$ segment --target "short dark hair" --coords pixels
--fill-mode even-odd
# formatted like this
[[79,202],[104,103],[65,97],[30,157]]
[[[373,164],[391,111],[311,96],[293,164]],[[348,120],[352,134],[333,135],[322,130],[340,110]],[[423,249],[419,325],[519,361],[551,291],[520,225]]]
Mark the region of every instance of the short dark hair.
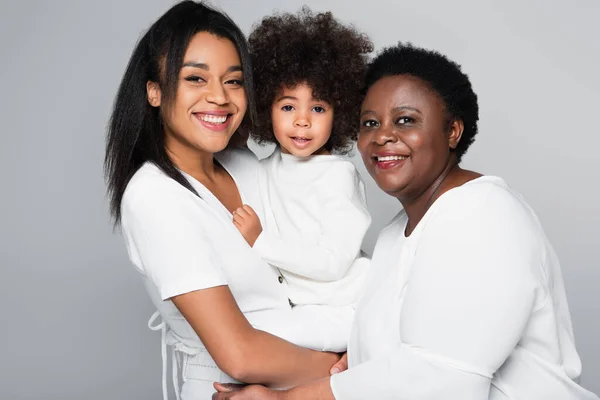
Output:
[[244,124],[253,124],[256,118],[253,81],[250,57],[246,40],[241,30],[228,16],[201,3],[193,1],[182,1],[171,8],[156,21],[144,34],[133,51],[116,96],[111,117],[109,121],[104,164],[104,171],[107,180],[111,214],[116,226],[120,223],[122,197],[129,181],[142,164],[149,161],[155,164],[170,177],[191,191],[197,193],[176,167],[166,152],[164,141],[164,129],[159,110],[148,103],[146,85],[148,81],[158,82],[161,86],[163,105],[169,107],[176,95],[179,75],[186,49],[192,37],[199,32],[208,32],[231,41],[235,46],[239,54],[243,70],[243,79],[248,106]]
[[325,146],[327,150],[343,154],[348,152],[357,137],[362,89],[369,54],[373,49],[372,43],[368,37],[351,26],[344,25],[335,19],[331,12],[314,14],[306,5],[297,13],[278,13],[264,18],[253,30],[249,37],[250,49],[255,76],[258,120],[252,135],[260,143],[272,143],[276,141],[273,131],[271,116],[271,106],[282,86],[292,88],[299,84],[306,83],[312,90],[315,97],[330,103],[334,109],[334,118],[331,136]]
[[472,88],[471,82],[466,74],[462,72],[459,65],[438,52],[417,47],[409,43],[400,43],[396,46],[383,49],[371,63],[366,74],[365,91],[381,78],[388,76],[407,74],[417,78],[426,83],[438,94],[445,104],[450,120],[462,120],[464,124],[464,130],[460,141],[455,150],[458,163],[473,142],[478,130],[477,123],[479,116],[477,97]]

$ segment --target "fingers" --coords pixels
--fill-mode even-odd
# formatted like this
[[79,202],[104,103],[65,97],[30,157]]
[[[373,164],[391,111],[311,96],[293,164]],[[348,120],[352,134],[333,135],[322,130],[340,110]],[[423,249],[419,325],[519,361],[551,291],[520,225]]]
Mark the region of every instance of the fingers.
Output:
[[241,225],[245,222],[253,220],[258,218],[254,210],[248,205],[244,205],[234,210],[232,214],[234,223],[240,224]]
[[330,373],[332,375],[336,374],[343,371],[347,370],[348,368],[347,353],[344,353],[344,354],[340,360],[331,368]]
[[246,385],[242,384],[237,384],[225,383],[213,382],[213,386],[217,392],[212,395],[212,400],[222,400],[236,398],[235,392],[237,392],[242,389]]
[[241,207],[248,215],[252,216],[256,216],[256,214],[252,207],[246,204],[245,204]]
[[242,384],[238,384],[226,383],[215,382],[214,381],[213,386],[218,392],[222,392],[226,393],[240,390],[242,388],[246,385]]

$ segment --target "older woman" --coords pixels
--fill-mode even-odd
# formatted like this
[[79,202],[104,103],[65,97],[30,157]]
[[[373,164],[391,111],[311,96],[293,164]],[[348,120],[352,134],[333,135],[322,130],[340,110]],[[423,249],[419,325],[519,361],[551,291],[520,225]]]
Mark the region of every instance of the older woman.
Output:
[[240,391],[232,385],[215,385],[222,392],[212,398],[317,399],[456,399],[464,400],[503,399],[552,400],[599,399],[576,383],[581,371],[581,363],[575,348],[569,311],[558,260],[535,214],[525,201],[500,178],[462,169],[459,164],[477,133],[478,107],[476,96],[467,77],[457,65],[438,53],[401,44],[381,52],[371,66],[366,80],[367,93],[362,106],[358,147],[368,170],[380,188],[400,201],[404,208],[380,234],[373,257],[370,278],[357,309],[356,320],[348,349],[349,370],[330,377],[280,393],[258,386],[249,386]]

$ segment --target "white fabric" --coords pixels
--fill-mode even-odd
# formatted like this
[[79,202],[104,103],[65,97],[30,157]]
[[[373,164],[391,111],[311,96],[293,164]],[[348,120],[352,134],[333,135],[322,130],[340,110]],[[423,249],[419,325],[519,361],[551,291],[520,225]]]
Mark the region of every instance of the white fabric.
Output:
[[359,302],[349,345],[349,370],[331,378],[331,387],[337,400],[372,399],[424,400],[435,399],[463,400],[506,399],[533,400],[598,400],[597,396],[576,384],[582,368],[575,348],[571,322],[559,262],[534,213],[522,198],[497,177],[481,177],[441,195],[407,239],[404,235],[407,219],[403,211],[381,233],[377,243],[365,293]]
[[[172,346],[182,357],[183,392],[197,399],[210,399],[214,379],[225,382],[234,381],[214,364],[195,332],[169,299],[176,295],[221,285],[228,285],[240,309],[255,328],[270,332],[298,345],[318,350],[345,351],[348,333],[340,332],[339,326],[340,311],[324,307],[290,307],[285,280],[280,284],[278,271],[263,261],[250,247],[232,223],[232,216],[211,192],[190,176],[185,176],[198,193],[200,198],[170,178],[152,163],[145,163],[135,174],[127,186],[122,203],[122,230],[130,259],[143,278],[144,283],[165,324],[163,344]],[[262,211],[257,185],[258,159],[248,150],[229,150],[215,156],[217,160],[226,168],[237,184],[243,202],[250,205],[261,215]],[[203,356],[203,367],[193,360]],[[346,315],[354,312],[349,306]]]
[[266,217],[262,220],[263,229],[254,246],[264,260],[279,268],[287,282],[289,297],[294,304],[313,304],[346,305],[355,303],[369,266],[369,260],[361,256],[362,241],[371,221],[366,205],[364,185],[352,163],[334,155],[318,155],[304,158],[282,153],[278,147],[271,156],[261,161],[259,184]]

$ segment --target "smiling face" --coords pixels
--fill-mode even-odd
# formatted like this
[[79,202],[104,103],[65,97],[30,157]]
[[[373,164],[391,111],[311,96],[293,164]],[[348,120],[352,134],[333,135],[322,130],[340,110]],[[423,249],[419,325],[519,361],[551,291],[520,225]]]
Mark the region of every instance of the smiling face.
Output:
[[305,157],[315,154],[327,153],[323,148],[329,139],[333,124],[333,108],[328,102],[314,98],[312,88],[304,84],[299,84],[293,88],[283,87],[272,104],[271,115],[274,134],[281,147],[282,152],[299,157]]
[[456,147],[462,133],[462,121],[449,121],[445,105],[440,96],[431,89],[429,85],[419,79],[409,75],[394,75],[381,78],[370,87],[362,104],[359,137],[357,145],[367,169],[380,188],[387,193],[401,200],[413,200],[427,191],[448,165],[455,162],[456,155],[450,150]]
[[[184,56],[183,64],[179,76],[177,91],[174,101],[166,107],[160,107],[165,129],[165,146],[169,152],[177,157],[185,157],[192,154],[216,153],[224,149],[243,119],[247,105],[240,58],[235,46],[231,41],[207,32],[199,32],[192,37]],[[161,106],[161,94],[159,86],[153,82],[148,82],[147,88],[150,105],[157,107]]]

